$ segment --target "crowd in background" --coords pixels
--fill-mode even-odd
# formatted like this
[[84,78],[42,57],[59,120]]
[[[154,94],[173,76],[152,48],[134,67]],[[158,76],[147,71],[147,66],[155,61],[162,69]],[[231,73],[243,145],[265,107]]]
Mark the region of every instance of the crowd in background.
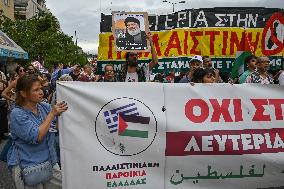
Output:
[[[245,63],[247,70],[237,78],[231,78],[230,72],[222,72],[212,67],[212,62],[209,56],[202,57],[197,55],[192,58],[190,62],[190,68],[188,72],[183,72],[175,73],[174,71],[166,73],[162,72],[161,73],[151,74],[149,68],[140,68],[137,63],[138,55],[132,52],[126,54],[126,62],[124,66],[136,68],[130,73],[128,72],[122,76],[123,72],[123,68],[117,71],[112,64],[108,64],[104,67],[103,74],[97,75],[96,65],[88,64],[83,66],[77,65],[70,67],[65,67],[63,63],[57,62],[54,63],[54,68],[51,73],[47,72],[41,73],[31,64],[26,67],[20,65],[12,72],[6,75],[1,71],[0,78],[0,89],[1,97],[0,101],[1,109],[1,128],[0,137],[5,139],[8,132],[8,120],[7,116],[14,106],[16,92],[15,91],[17,80],[25,75],[35,75],[40,79],[44,96],[42,101],[52,104],[55,102],[55,98],[56,81],[70,81],[93,82],[130,82],[134,81],[169,83],[229,83],[234,84],[251,83],[274,84],[284,85],[284,74],[283,70],[269,71],[270,62],[268,57],[257,57],[253,55],[249,56],[245,59]],[[137,73],[138,77],[131,74],[133,73]]]
[[[103,74],[97,75],[96,65],[88,64],[83,66],[75,65],[66,68],[61,62],[55,62],[53,70],[49,72],[45,71],[40,72],[31,64],[25,67],[20,65],[12,72],[7,75],[0,71],[0,91],[1,95],[0,102],[0,140],[10,138],[1,153],[0,160],[7,161],[17,188],[25,188],[30,189],[45,188],[46,181],[51,181],[60,188],[61,184],[60,176],[50,175],[54,173],[60,174],[60,167],[57,163],[60,158],[56,117],[68,109],[66,102],[57,102],[56,97],[56,85],[57,81],[78,81],[78,85],[82,82],[149,82],[172,83],[189,83],[191,87],[196,83],[220,83],[241,84],[245,83],[276,84],[284,85],[284,68],[270,73],[270,61],[268,57],[257,57],[253,55],[247,56],[244,62],[246,66],[246,71],[236,78],[231,78],[231,73],[219,71],[218,69],[212,67],[212,62],[209,56],[202,57],[198,55],[193,56],[190,61],[190,69],[186,72],[175,73],[175,72],[152,74],[152,70],[158,63],[158,59],[149,33],[148,40],[150,41],[152,58],[150,63],[142,65],[138,65],[138,54],[134,52],[127,52],[124,65],[119,70],[115,70],[112,64],[105,65],[103,69]],[[37,170],[35,171],[27,171],[27,178],[20,178],[18,173],[28,170]]]

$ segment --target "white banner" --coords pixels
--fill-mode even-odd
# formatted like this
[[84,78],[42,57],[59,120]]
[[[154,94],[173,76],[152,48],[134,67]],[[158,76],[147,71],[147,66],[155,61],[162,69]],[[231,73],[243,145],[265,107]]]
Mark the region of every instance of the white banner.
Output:
[[123,83],[94,83],[72,82],[59,83],[57,96],[59,101],[63,100],[67,102],[69,108],[60,119],[61,156],[63,171],[63,188],[68,189],[85,189],[94,188],[98,189],[109,188],[134,188],[153,189],[153,185],[157,189],[164,189],[164,171],[165,163],[164,152],[166,127],[165,116],[162,110],[164,102],[162,85],[134,83],[130,85],[126,85]]
[[65,100],[70,108],[60,118],[61,160],[63,171],[63,188],[69,189],[78,188],[160,188],[199,189],[203,188],[218,189],[226,188],[247,189],[278,187],[284,187],[284,106],[284,87],[275,85],[264,85],[196,84],[192,86],[188,84],[132,83],[94,83],[60,82],[57,90],[58,100]]

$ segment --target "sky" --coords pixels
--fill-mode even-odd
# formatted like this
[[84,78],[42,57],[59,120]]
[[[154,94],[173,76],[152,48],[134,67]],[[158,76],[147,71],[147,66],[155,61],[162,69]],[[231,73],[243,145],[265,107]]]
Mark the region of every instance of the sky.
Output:
[[[46,0],[47,8],[56,16],[60,23],[61,28],[63,32],[70,36],[74,36],[75,31],[77,32],[78,46],[82,47],[84,52],[89,53],[96,54],[98,50],[100,26],[100,13],[111,14],[111,11],[134,11],[147,12],[150,14],[167,14],[171,13],[173,8],[172,4],[163,2],[163,0]],[[256,7],[279,8],[284,8],[284,0],[185,0],[186,4],[175,4],[175,11],[186,9],[197,8],[228,7]],[[178,2],[181,0],[167,0],[173,2]]]

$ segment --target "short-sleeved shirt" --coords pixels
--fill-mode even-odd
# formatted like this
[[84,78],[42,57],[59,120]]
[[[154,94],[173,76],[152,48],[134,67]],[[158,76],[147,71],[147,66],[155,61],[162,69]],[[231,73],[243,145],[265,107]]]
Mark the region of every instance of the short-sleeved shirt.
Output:
[[137,67],[137,71],[133,73],[129,73],[127,72],[127,68],[126,66],[122,68],[123,69],[119,71],[116,76],[116,80],[119,82],[144,82],[149,81],[150,77],[150,73],[149,64],[148,64],[141,67]]
[[1,71],[0,72],[2,79],[3,80],[7,81],[6,80],[6,77],[4,73]]
[[[55,133],[50,130],[39,144],[37,141],[39,132],[39,127],[48,114],[51,110],[51,106],[46,103],[40,103],[37,105],[38,111],[38,115],[34,114],[31,110],[25,109],[24,107],[16,106],[11,113],[10,117],[11,121],[11,128],[10,128],[13,144],[8,153],[8,166],[10,167],[18,165],[23,168],[41,163],[46,161],[50,161],[53,164],[57,163],[57,157],[55,148],[54,144],[55,140]],[[51,127],[55,128],[55,122],[53,122]]]
[[239,83],[242,84],[246,82],[246,80],[247,76],[251,74],[252,72],[248,70],[246,70],[239,78]]
[[254,71],[256,72],[253,72],[249,75],[248,75],[246,79],[246,83],[253,83],[268,84],[274,84],[273,78],[269,73],[266,78],[262,77],[259,73],[260,72]]

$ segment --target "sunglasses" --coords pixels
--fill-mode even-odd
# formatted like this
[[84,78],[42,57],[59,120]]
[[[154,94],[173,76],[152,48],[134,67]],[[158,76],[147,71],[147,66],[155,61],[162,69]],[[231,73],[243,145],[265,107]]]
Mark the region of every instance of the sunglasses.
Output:
[[108,70],[104,72],[109,73],[114,72],[114,70],[113,70]]
[[19,72],[25,72],[25,69],[20,69]]

